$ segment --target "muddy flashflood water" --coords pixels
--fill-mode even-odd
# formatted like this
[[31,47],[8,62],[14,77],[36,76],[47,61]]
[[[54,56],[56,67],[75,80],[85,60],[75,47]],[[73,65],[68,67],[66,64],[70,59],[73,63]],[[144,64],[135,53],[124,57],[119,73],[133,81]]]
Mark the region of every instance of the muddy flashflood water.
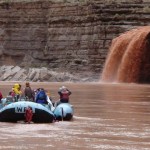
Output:
[[[74,107],[74,116],[73,120],[69,122],[63,121],[47,124],[35,124],[13,123],[0,123],[0,149],[13,149],[17,150],[19,149],[26,150],[24,149],[37,150],[149,150],[150,148],[150,85],[126,84],[83,83],[30,83],[33,88],[43,87],[48,90],[50,90],[52,96],[54,100],[58,99],[57,91],[60,85],[65,85],[72,91],[72,95],[70,96],[70,100]],[[13,84],[12,82],[1,82],[0,89],[5,96],[11,88]],[[22,83],[22,88],[24,87],[24,83]]]

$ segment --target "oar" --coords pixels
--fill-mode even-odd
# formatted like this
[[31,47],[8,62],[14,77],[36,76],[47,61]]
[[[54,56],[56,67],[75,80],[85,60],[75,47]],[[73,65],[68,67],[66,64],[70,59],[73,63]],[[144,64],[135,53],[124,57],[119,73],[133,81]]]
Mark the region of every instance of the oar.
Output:
[[49,97],[47,95],[47,101],[51,111],[54,111],[55,108],[54,108],[52,103]]

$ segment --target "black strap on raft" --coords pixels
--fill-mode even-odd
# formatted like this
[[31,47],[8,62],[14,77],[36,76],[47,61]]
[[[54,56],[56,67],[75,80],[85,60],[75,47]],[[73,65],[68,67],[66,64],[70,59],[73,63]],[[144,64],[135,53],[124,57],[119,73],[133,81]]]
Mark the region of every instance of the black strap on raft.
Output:
[[64,114],[63,107],[61,108],[62,114],[62,122],[63,120]]

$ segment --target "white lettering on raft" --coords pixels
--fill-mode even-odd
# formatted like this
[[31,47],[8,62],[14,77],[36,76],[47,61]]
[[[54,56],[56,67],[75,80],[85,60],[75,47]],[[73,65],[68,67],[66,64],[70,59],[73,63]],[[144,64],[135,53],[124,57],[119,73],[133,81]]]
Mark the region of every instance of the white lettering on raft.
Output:
[[[18,106],[16,107],[15,108],[15,113],[25,113],[25,111],[27,107],[23,107],[19,106],[21,107]],[[35,108],[31,107],[29,108],[31,108],[33,113],[35,113]]]

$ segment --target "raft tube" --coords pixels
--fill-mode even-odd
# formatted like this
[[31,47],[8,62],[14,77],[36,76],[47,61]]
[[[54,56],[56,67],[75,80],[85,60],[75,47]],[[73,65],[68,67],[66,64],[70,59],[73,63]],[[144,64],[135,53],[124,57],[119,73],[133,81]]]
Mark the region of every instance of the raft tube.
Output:
[[53,122],[55,118],[53,112],[49,109],[46,107],[40,104],[34,102],[26,101],[21,101],[17,102],[11,103],[7,105],[0,109],[0,122],[15,122],[25,120],[25,111],[27,107],[29,107],[31,108],[33,113],[32,122],[37,123],[49,123]]
[[71,104],[67,103],[62,103],[60,104],[54,109],[54,113],[56,120],[60,120],[61,121],[65,120],[66,121],[70,121],[73,117],[73,112],[74,114],[73,107]]

